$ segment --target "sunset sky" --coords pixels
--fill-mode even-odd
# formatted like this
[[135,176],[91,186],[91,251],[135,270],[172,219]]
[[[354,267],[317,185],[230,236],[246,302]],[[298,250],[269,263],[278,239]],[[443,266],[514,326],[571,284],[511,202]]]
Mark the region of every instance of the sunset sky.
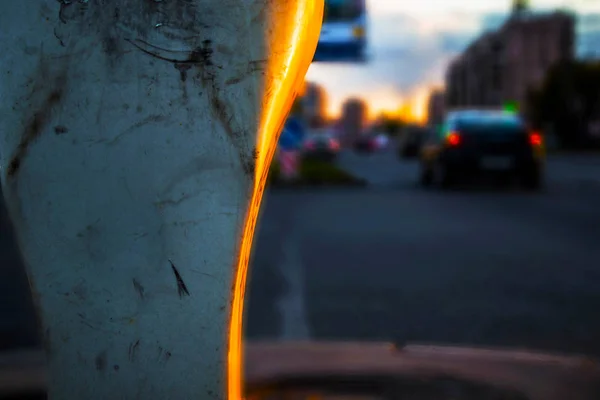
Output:
[[[323,85],[328,92],[330,113],[335,116],[339,111],[341,103],[347,98],[356,96],[366,99],[373,115],[383,111],[398,112],[402,105],[418,116],[423,116],[428,94],[431,88],[442,85],[444,70],[450,60],[459,53],[481,32],[498,27],[506,16],[511,4],[511,0],[367,0],[370,14],[369,35],[371,60],[365,65],[351,65],[316,63],[311,66],[307,75],[307,80]],[[533,9],[552,9],[563,7],[576,11],[580,16],[578,24],[578,51],[585,54],[594,51],[600,56],[600,0],[531,0]]]

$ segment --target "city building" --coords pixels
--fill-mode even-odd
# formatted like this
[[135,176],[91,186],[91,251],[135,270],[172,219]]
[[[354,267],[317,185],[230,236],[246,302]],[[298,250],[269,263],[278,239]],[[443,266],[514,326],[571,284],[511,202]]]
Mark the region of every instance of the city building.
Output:
[[447,108],[456,108],[473,106],[484,107],[500,107],[507,103],[516,104],[521,112],[526,113],[525,106],[529,90],[539,86],[549,68],[559,61],[575,59],[575,17],[570,13],[559,11],[548,13],[534,13],[528,10],[523,1],[516,1],[511,14],[499,30],[486,33],[478,38],[457,58],[449,66],[446,73]]
[[427,114],[428,118],[428,124],[432,126],[439,125],[443,120],[445,112],[445,101],[446,93],[441,90],[433,90],[429,97]]
[[345,101],[342,107],[342,111],[339,125],[342,141],[346,144],[350,144],[364,132],[366,123],[368,110],[366,104],[362,99],[352,98]]
[[326,92],[324,88],[314,83],[306,83],[305,90],[302,100],[302,107],[304,116],[304,119],[311,128],[319,128],[326,122],[327,118],[326,114],[327,108],[327,100]]

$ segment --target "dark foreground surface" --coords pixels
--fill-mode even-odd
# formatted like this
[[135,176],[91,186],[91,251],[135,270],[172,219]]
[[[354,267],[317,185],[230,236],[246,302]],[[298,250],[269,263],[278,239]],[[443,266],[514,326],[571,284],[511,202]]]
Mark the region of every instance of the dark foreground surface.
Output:
[[[372,188],[307,191],[272,191],[266,197],[262,222],[257,236],[247,304],[247,336],[252,339],[333,339],[382,340],[503,345],[583,353],[600,356],[600,218],[600,162],[593,158],[555,158],[550,160],[548,187],[544,193],[529,194],[516,191],[477,189],[446,193],[415,188],[416,168],[411,162],[400,162],[392,155],[386,153],[372,156],[341,155],[339,164],[374,183]],[[0,237],[0,343],[4,348],[35,345],[34,321],[14,243],[3,216]]]
[[20,256],[10,222],[9,222],[0,188],[0,352],[8,349],[34,346],[40,343],[37,336],[36,321],[28,288],[27,278],[24,272]]

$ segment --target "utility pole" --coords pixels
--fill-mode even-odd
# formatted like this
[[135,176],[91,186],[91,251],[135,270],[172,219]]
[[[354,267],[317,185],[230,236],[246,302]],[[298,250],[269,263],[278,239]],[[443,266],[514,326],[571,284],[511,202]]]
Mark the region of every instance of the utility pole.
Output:
[[242,362],[241,324],[248,255],[267,174],[278,133],[316,49],[323,9],[323,0],[292,0],[284,2],[263,0],[28,0],[3,3],[0,24],[2,54],[0,86],[0,175],[9,213],[15,227],[41,322],[48,365],[50,399],[240,399]]

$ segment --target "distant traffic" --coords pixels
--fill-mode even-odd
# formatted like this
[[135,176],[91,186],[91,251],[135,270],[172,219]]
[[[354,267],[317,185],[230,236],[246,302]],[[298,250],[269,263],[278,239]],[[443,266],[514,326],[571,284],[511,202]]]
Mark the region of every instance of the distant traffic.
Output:
[[474,108],[448,112],[437,126],[404,125],[392,132],[387,131],[377,122],[362,125],[353,123],[333,122],[326,123],[319,127],[308,127],[300,123],[293,116],[288,122],[280,140],[279,155],[289,161],[291,152],[300,161],[310,159],[334,164],[341,152],[352,152],[364,156],[388,150],[397,153],[398,162],[417,161],[419,166],[418,183],[425,187],[449,188],[469,183],[482,182],[500,183],[506,185],[516,183],[527,190],[538,190],[543,187],[545,179],[545,141],[541,132],[531,129],[517,113],[501,110],[491,110]]
[[423,144],[420,153],[420,181],[423,186],[438,184],[446,188],[469,181],[485,179],[492,179],[504,183],[509,183],[515,180],[527,189],[536,190],[542,186],[544,173],[544,153],[543,138],[539,132],[528,129],[525,123],[517,114],[508,112],[472,109],[448,113],[441,130],[430,130],[422,140]]

